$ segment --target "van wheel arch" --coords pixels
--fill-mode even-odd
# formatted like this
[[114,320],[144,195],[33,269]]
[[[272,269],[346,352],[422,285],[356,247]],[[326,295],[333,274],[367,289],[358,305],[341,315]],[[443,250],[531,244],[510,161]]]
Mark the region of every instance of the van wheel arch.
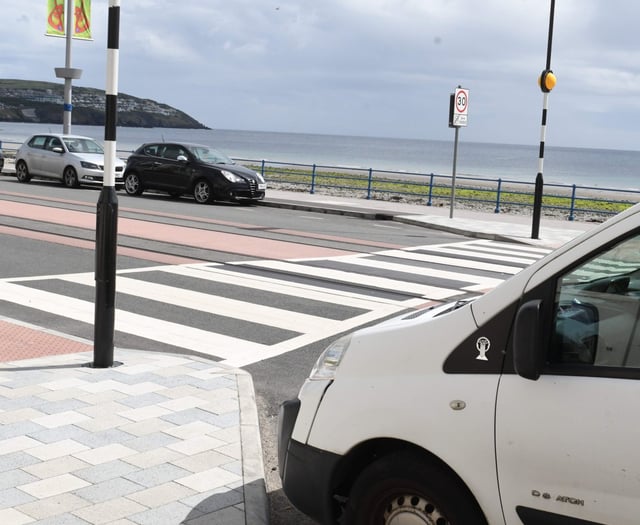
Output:
[[341,523],[351,523],[343,520],[349,515],[349,499],[358,488],[359,477],[371,469],[373,465],[389,458],[393,458],[393,462],[402,461],[419,463],[447,478],[462,492],[462,497],[469,500],[469,504],[475,508],[478,514],[478,519],[477,523],[486,524],[486,520],[476,500],[462,479],[445,463],[439,458],[430,452],[411,443],[400,440],[386,439],[378,439],[362,443],[348,453],[341,461],[337,468],[333,478],[334,494],[334,500],[342,503],[342,509],[336,509],[336,517],[342,517]]

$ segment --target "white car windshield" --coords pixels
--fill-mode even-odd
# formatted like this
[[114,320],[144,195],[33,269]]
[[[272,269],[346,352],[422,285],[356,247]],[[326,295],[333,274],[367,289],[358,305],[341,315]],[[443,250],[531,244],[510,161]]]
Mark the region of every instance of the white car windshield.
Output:
[[67,148],[70,152],[77,153],[91,153],[102,154],[104,153],[103,149],[100,144],[91,139],[79,138],[64,138],[63,140]]
[[225,155],[211,148],[203,147],[191,147],[190,149],[193,155],[199,160],[206,163],[217,164],[234,164],[234,161]]

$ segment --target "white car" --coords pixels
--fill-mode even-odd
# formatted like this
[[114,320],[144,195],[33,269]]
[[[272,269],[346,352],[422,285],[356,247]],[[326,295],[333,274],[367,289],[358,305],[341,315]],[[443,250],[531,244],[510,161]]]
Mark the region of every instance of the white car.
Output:
[[[29,138],[21,145],[16,154],[15,170],[18,181],[25,183],[34,178],[53,179],[62,181],[69,188],[85,185],[98,186],[103,184],[104,166],[104,151],[101,145],[92,138],[74,135],[52,134],[36,134]],[[116,158],[115,165],[115,185],[117,189],[123,188],[123,176],[125,164],[121,159]]]
[[366,525],[424,524],[473,525],[637,525],[640,521],[640,425],[636,419],[640,413],[640,203],[554,251],[479,298],[417,311],[340,338],[325,350],[296,398],[282,404],[279,423],[279,468],[284,491],[294,505],[323,524]]

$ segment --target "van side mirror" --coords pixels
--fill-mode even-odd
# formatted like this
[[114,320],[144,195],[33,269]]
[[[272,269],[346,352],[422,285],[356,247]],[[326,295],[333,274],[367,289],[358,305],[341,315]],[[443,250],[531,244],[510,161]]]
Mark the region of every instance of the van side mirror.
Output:
[[542,300],[532,300],[525,303],[521,306],[516,314],[513,331],[513,352],[514,366],[516,371],[521,377],[535,381],[540,377],[544,358],[546,353],[543,347],[543,338],[541,332],[542,325],[541,321],[542,313]]

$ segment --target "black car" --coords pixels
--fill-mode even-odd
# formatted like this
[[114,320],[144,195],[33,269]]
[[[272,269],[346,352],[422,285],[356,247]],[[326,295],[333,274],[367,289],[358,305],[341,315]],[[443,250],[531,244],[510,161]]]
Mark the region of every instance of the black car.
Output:
[[264,199],[266,187],[265,181],[261,174],[237,164],[225,155],[206,145],[161,142],[143,144],[128,158],[124,176],[124,188],[129,195],[139,195],[146,190],[157,190],[166,191],[175,198],[185,194],[191,194],[198,203],[207,203],[215,200],[226,201],[248,200],[253,201]]
[[1,149],[0,152],[0,173],[2,172],[4,165],[4,157]]

